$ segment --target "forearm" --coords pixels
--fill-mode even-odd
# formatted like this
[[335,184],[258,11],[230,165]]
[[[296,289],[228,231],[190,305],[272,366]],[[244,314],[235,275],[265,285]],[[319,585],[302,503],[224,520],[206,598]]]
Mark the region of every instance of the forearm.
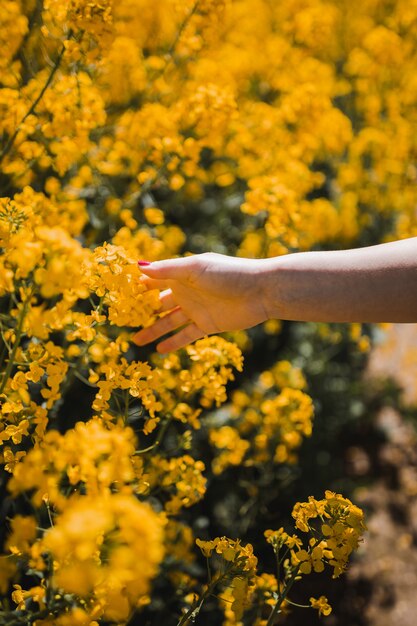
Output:
[[262,277],[265,297],[265,304],[269,317],[290,320],[332,322],[395,322],[412,323],[417,322],[417,237],[400,241],[352,250],[296,253],[263,261]]

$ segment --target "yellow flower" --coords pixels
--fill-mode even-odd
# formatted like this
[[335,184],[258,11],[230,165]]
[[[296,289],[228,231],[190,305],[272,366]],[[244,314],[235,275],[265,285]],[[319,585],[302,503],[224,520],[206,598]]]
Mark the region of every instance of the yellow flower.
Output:
[[283,545],[285,545],[292,549],[292,548],[296,547],[300,548],[302,544],[302,540],[295,535],[290,536],[286,533],[282,527],[276,531],[271,530],[267,530],[263,533],[267,541],[267,542],[271,544],[275,550],[279,550]]
[[169,514],[175,515],[179,512],[181,508],[191,506],[203,498],[206,490],[206,479],[203,474],[205,467],[203,462],[198,460],[193,459],[190,455],[183,455],[176,458],[166,459],[158,455],[154,455],[150,460],[150,485],[151,489],[155,488],[158,492],[162,490],[170,494],[170,498],[165,504],[165,511]]
[[299,572],[302,574],[310,574],[313,569],[316,572],[322,572],[324,569],[324,564],[322,560],[323,556],[323,552],[321,546],[315,546],[310,553],[305,550],[300,550],[297,552],[292,551],[292,561],[294,565],[299,565]]
[[43,438],[40,445],[30,450],[27,454],[16,466],[8,487],[13,495],[26,491],[32,491],[32,500],[36,506],[41,506],[43,494],[48,493],[51,503],[59,509],[66,508],[66,499],[60,487],[60,482],[64,479],[74,497],[82,489],[92,496],[126,488],[134,480],[134,470],[132,459],[135,449],[135,436],[130,428],[113,425],[108,429],[100,419],[93,419],[86,423],[79,422],[63,436],[51,429]]
[[131,608],[148,591],[151,579],[156,575],[163,553],[163,520],[147,505],[140,502],[133,496],[114,494],[106,497],[100,496],[91,498],[87,496],[68,503],[66,510],[56,518],[54,526],[46,532],[42,540],[42,549],[51,553],[55,563],[54,584],[66,592],[85,597],[92,593],[102,604],[104,616],[112,620],[123,620],[127,618]]
[[[320,527],[324,541],[320,544],[323,546],[322,553],[319,558],[325,558],[333,568],[333,578],[338,577],[346,568],[349,557],[353,550],[357,549],[362,536],[366,529],[363,512],[348,499],[339,494],[326,490],[324,499],[318,500],[311,496],[308,502],[297,503],[294,508],[292,514],[296,522],[296,526],[305,533],[314,527],[315,520],[319,517],[326,520]],[[309,555],[309,562],[301,566],[305,570],[314,565],[312,559]],[[296,553],[294,559],[300,561],[307,561],[303,551],[300,559]],[[321,549],[318,545],[313,548],[311,555],[316,551],[316,557]]]
[[16,590],[11,593],[12,601],[16,603],[18,606],[17,605],[18,610],[23,610],[26,608],[25,603],[25,597],[26,599],[25,593],[20,585],[16,584],[12,587]]
[[0,589],[1,593],[6,594],[9,588],[10,582],[17,570],[16,564],[7,556],[0,556]]
[[91,615],[80,607],[74,607],[65,614],[62,615],[56,619],[56,626],[99,626],[99,622],[91,619]]
[[237,465],[241,464],[246,452],[250,446],[249,442],[242,440],[235,428],[228,426],[224,426],[220,428],[211,430],[209,435],[211,443],[222,452],[213,461],[212,465],[214,474],[219,474],[230,465]]
[[210,557],[214,548],[216,547],[218,540],[208,541],[204,541],[197,538],[196,540],[196,544],[201,550],[204,556],[209,557]]
[[154,207],[149,207],[145,209],[144,210],[144,214],[145,218],[148,222],[150,224],[154,225],[163,224],[165,220],[162,210]]
[[37,533],[37,521],[32,517],[17,515],[11,520],[11,533],[6,542],[6,549],[7,549],[14,554],[20,555],[29,551],[31,545],[35,540]]
[[313,597],[310,598],[310,601],[312,608],[317,609],[321,615],[327,616],[331,613],[332,609],[332,608],[328,603],[328,599],[324,596],[320,596],[320,598],[316,599]]

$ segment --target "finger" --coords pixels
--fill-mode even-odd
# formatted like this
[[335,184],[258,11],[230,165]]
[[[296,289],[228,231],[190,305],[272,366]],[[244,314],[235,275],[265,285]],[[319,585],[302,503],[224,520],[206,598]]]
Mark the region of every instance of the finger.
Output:
[[203,338],[206,334],[199,329],[194,323],[190,323],[190,324],[162,342],[157,345],[157,351],[160,353],[165,353],[177,350],[190,344],[198,339]]
[[149,327],[141,329],[138,333],[135,334],[132,340],[135,344],[140,346],[145,345],[176,329],[185,324],[190,320],[180,309],[177,309],[159,319]]
[[167,282],[168,281],[164,280],[153,279],[143,275],[144,276],[140,276],[139,281],[143,284],[149,289],[156,289],[163,290],[167,288]]
[[160,299],[161,307],[159,311],[160,312],[165,312],[175,308],[177,304],[175,300],[171,289],[166,289],[160,293]]
[[151,262],[149,265],[140,265],[141,272],[142,272],[151,278],[158,279],[184,279],[188,277],[193,263],[193,257],[184,257],[186,258],[181,258]]

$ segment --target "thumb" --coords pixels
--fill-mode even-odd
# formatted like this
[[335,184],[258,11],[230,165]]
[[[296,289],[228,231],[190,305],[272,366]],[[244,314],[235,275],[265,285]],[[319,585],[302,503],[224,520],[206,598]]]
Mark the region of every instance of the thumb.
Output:
[[178,258],[176,259],[169,259],[150,263],[146,261],[138,261],[138,264],[142,273],[151,278],[160,279],[182,279],[187,277],[190,272],[189,258]]

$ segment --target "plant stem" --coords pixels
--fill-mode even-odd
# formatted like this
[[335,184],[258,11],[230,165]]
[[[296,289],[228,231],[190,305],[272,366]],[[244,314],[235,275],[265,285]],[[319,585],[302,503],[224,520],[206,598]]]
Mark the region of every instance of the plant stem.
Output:
[[277,572],[277,588],[278,602],[279,602],[281,595],[280,585],[281,569],[281,561],[279,555],[279,551],[278,549],[275,553],[276,558]]
[[196,603],[185,613],[177,624],[177,626],[186,626],[189,619],[196,616],[201,609],[203,604],[207,597],[211,595],[215,587],[220,580],[220,578],[216,579],[212,579],[212,580],[198,602]]
[[271,612],[268,619],[266,626],[273,626],[276,617],[284,600],[285,600],[295,581],[295,579],[298,573],[299,566],[296,566],[289,580],[287,585],[282,594],[280,594],[279,599],[274,607]]
[[17,350],[20,344],[24,320],[26,315],[29,302],[31,298],[31,293],[24,303],[19,317],[18,324],[16,328],[16,332],[15,339],[12,350],[10,354],[9,358],[2,382],[0,388],[0,394],[3,393],[4,389],[12,371]]
[[50,612],[47,608],[43,610],[29,615],[27,611],[0,612],[0,626],[27,626],[40,619],[46,618],[50,616]]
[[124,420],[125,424],[127,424],[129,412],[129,408],[130,398],[129,390],[128,388],[125,392],[125,403],[124,416]]
[[[0,164],[8,153],[9,153],[17,137],[22,125],[30,115],[34,113],[36,108],[52,81],[60,65],[66,49],[64,44],[44,85],[32,104],[29,109],[18,124],[15,131],[11,136],[3,149],[0,153]],[[68,38],[69,40],[72,35],[70,31]]]
[[296,603],[292,601],[287,598],[287,603],[293,606],[295,606],[301,608],[311,608],[311,605],[304,605],[297,603]]
[[184,30],[188,24],[190,20],[196,12],[201,0],[196,0],[192,8],[181,24],[179,28],[174,41],[169,49],[167,53],[168,61],[164,69],[164,72],[172,59],[177,45]]
[[171,415],[168,415],[167,418],[160,427],[156,441],[148,447],[140,450],[136,450],[132,456],[138,456],[142,454],[146,453],[152,450],[156,450],[161,444],[167,430],[173,419]]

